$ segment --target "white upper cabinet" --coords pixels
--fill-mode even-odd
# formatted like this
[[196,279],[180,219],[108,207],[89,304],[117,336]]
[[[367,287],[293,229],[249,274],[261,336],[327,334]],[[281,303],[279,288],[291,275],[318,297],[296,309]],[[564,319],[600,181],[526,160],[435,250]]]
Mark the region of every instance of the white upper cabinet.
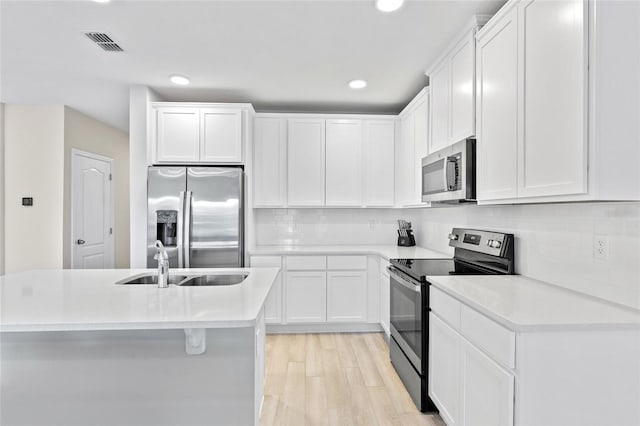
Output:
[[363,160],[363,129],[361,120],[351,120],[335,119],[337,120],[326,120],[326,206],[361,206],[363,201],[363,176],[362,172]]
[[429,153],[429,88],[425,88],[411,101],[399,115],[399,140],[396,146],[397,151],[396,174],[396,205],[401,206],[426,206],[422,201],[422,183],[421,164],[422,158]]
[[521,2],[519,6],[521,41],[523,55],[521,85],[523,105],[521,113],[522,134],[518,146],[518,197],[574,194],[586,192],[586,106],[586,88],[587,65],[585,54],[587,49],[586,18],[586,3],[581,0],[559,1],[532,0]]
[[414,147],[413,152],[414,156],[413,161],[413,169],[412,176],[414,180],[413,190],[410,197],[411,204],[422,204],[422,158],[428,155],[429,149],[428,121],[429,101],[429,94],[427,91],[415,107],[413,112],[414,122],[414,129],[413,133],[414,137],[413,145]]
[[397,172],[396,187],[397,201],[399,206],[410,205],[413,198],[415,183],[414,175],[415,171],[414,138],[414,117],[411,113],[400,117],[400,137],[397,146],[397,163],[396,168]]
[[475,136],[475,45],[475,35],[483,23],[487,21],[487,16],[476,16],[456,41],[426,73],[429,77],[431,90],[431,102],[430,115],[431,133],[429,151],[433,152],[460,141]]
[[365,196],[364,205],[374,207],[389,207],[394,205],[394,181],[395,125],[394,121],[386,120],[366,120],[364,121],[365,179]]
[[287,189],[288,205],[293,207],[316,206],[324,206],[325,202],[325,119],[288,119],[288,141],[287,145],[288,155],[288,169]]
[[252,110],[250,105],[200,104],[155,102],[151,104],[153,109],[151,149],[153,153],[152,158],[152,164],[242,164],[245,127],[248,116],[248,112]]
[[430,75],[431,99],[431,138],[430,151],[435,151],[444,147],[450,144],[449,129],[450,101],[450,62],[448,58],[436,67]]
[[195,162],[199,161],[199,122],[200,118],[198,109],[182,107],[162,107],[156,109],[156,120],[157,126],[155,130],[157,144],[156,146],[158,162]]
[[200,161],[204,162],[219,163],[242,163],[242,111],[217,108],[200,108],[200,114],[201,138]]
[[[640,174],[636,165],[640,152],[640,127],[628,125],[640,115],[640,101],[630,102],[629,90],[640,87],[637,77],[640,72],[640,50],[636,41],[619,28],[637,29],[640,25],[640,6],[633,2],[585,2],[578,0],[525,0],[508,2],[477,35],[478,94],[477,113],[477,192],[479,204],[506,203],[603,200],[640,200]],[[597,15],[597,20],[587,19]]]
[[477,51],[478,58],[477,63],[478,82],[477,95],[477,132],[478,142],[476,146],[477,152],[477,196],[478,200],[489,199],[514,198],[517,194],[517,150],[518,128],[517,124],[518,108],[518,78],[517,11],[514,9],[498,24],[490,28],[482,38],[478,40]]
[[356,116],[352,115],[260,114],[254,119],[253,156],[253,195],[254,207],[263,208],[278,207],[394,207],[395,137],[396,116]]
[[254,119],[253,171],[253,198],[255,207],[284,207],[286,202],[286,147],[287,139],[286,135],[287,127],[286,119],[280,118],[261,118]]
[[475,99],[474,95],[475,77],[475,34],[468,34],[453,50],[451,54],[450,65],[450,135],[449,139],[451,143],[462,140],[475,135],[475,107],[474,103]]

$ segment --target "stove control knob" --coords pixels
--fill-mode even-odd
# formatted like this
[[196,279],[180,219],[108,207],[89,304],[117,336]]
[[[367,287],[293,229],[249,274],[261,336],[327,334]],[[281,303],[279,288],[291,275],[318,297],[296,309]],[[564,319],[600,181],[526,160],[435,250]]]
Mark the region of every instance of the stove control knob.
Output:
[[492,248],[496,248],[496,249],[500,248],[502,244],[500,241],[494,240],[488,240],[486,245]]
[[459,236],[456,234],[449,234],[448,236],[449,240],[455,241],[459,239]]

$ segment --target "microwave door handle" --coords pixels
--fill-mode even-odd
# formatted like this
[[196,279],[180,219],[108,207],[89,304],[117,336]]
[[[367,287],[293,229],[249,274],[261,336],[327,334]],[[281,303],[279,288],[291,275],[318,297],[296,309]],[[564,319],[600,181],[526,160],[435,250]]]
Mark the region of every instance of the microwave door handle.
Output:
[[456,161],[451,159],[447,158],[445,168],[445,178],[446,182],[445,185],[447,191],[454,191],[456,184]]
[[442,160],[444,161],[443,168],[443,175],[444,181],[443,188],[444,192],[449,191],[449,161],[446,157]]

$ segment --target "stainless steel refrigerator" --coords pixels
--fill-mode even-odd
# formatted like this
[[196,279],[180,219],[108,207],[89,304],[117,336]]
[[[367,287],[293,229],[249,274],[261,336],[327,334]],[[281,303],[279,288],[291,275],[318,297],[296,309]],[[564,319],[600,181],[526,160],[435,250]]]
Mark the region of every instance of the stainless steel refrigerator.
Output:
[[153,259],[156,252],[154,245],[156,240],[161,240],[167,249],[171,267],[199,268],[236,267],[244,267],[243,202],[243,172],[242,168],[226,167],[148,167],[148,210],[147,267],[157,267],[157,261]]

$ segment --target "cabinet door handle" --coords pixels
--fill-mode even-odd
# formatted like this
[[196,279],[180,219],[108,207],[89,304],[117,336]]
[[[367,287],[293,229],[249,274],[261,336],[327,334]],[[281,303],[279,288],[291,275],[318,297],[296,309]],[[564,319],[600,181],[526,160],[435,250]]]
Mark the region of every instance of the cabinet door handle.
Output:
[[85,240],[81,239],[79,239],[75,242],[79,245],[81,245],[85,244]]

